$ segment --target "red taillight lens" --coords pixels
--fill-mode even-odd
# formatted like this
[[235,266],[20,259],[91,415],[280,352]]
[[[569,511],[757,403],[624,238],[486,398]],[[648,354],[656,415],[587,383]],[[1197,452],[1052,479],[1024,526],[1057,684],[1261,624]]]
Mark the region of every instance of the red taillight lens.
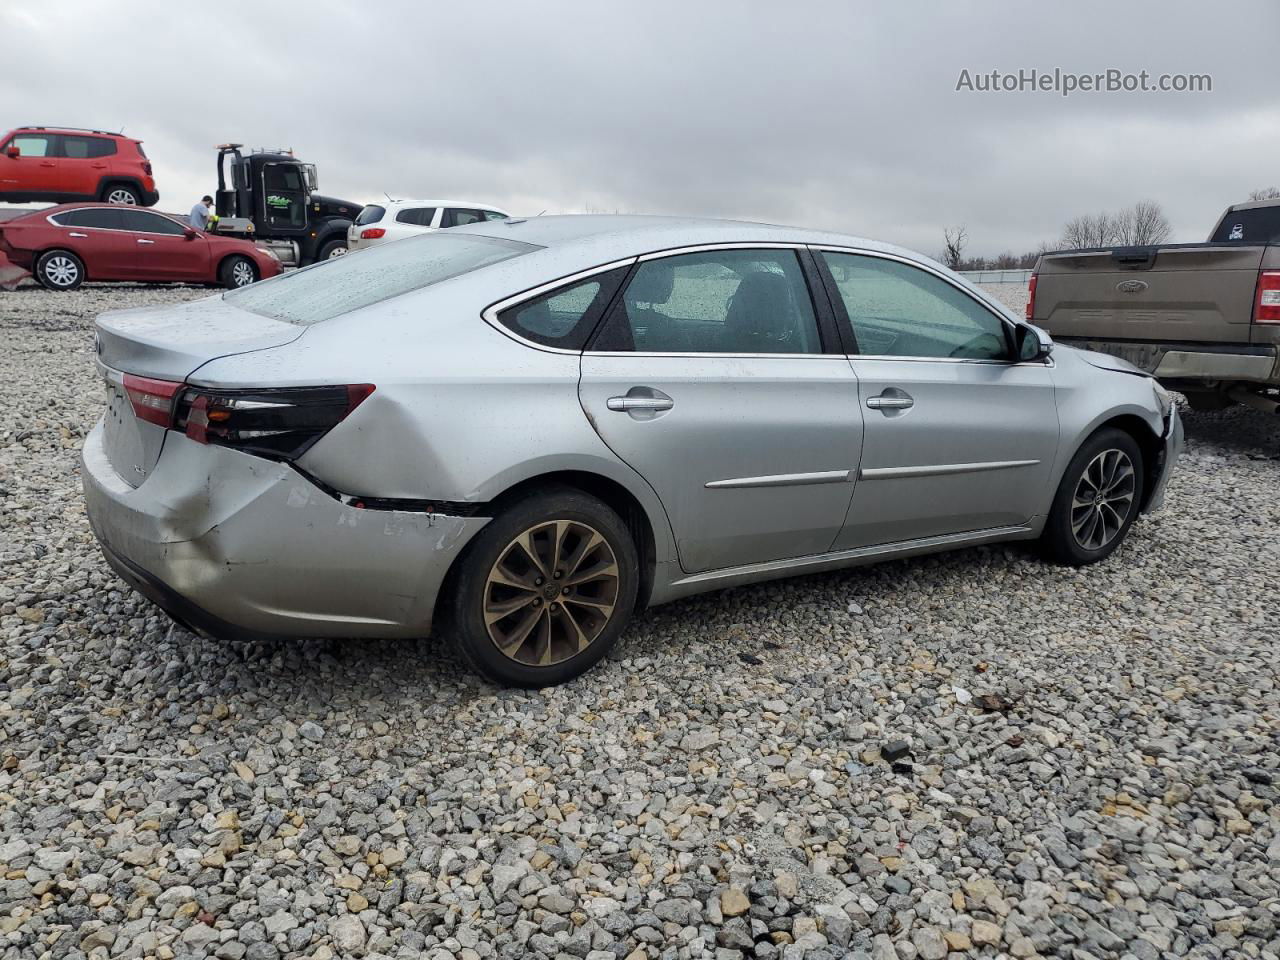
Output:
[[1037,284],[1037,275],[1033,273],[1030,277],[1028,285],[1028,299],[1025,316],[1028,321],[1032,321],[1034,317],[1035,296]]
[[1259,274],[1253,322],[1260,324],[1280,324],[1280,272],[1272,271],[1264,271]]
[[147,378],[126,374],[123,378],[123,384],[137,418],[165,428],[171,427],[175,396],[181,387],[181,383]]
[[150,176],[152,175],[152,164],[148,161],[144,161],[143,168],[145,175]]
[[360,236],[361,239],[377,239],[381,238],[385,235],[386,231],[384,228],[366,228],[361,231]]
[[179,399],[174,426],[199,443],[226,446],[272,459],[295,460],[359,406],[376,388],[371,384],[330,386],[252,390],[208,390],[201,388],[187,388]]

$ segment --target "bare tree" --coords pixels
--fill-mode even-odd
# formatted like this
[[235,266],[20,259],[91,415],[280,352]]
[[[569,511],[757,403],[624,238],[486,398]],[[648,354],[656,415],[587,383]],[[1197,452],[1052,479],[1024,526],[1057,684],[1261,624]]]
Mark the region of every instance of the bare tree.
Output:
[[1249,201],[1258,201],[1274,199],[1280,199],[1280,188],[1273,186],[1257,189],[1250,192],[1249,197]]
[[1099,214],[1078,216],[1069,221],[1064,227],[1060,245],[1065,249],[1080,249],[1111,246],[1114,241],[1116,230],[1111,216],[1104,212]]
[[943,261],[950,269],[959,270],[963,259],[963,252],[968,240],[966,228],[961,225],[953,228],[944,228],[944,239],[945,243]]
[[1065,249],[1082,249],[1117,245],[1128,246],[1159,244],[1168,240],[1172,232],[1171,226],[1157,201],[1143,200],[1114,214],[1105,212],[1073,218],[1064,227],[1061,243]]
[[1116,214],[1113,220],[1115,235],[1114,243],[1125,246],[1153,245],[1163,243],[1169,239],[1172,229],[1159,204],[1152,200],[1142,200]]

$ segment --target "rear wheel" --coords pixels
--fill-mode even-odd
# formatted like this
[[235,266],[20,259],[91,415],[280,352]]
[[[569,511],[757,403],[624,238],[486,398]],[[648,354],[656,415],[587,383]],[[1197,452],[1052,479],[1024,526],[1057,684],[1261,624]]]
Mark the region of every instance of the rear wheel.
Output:
[[243,287],[255,282],[258,278],[258,271],[256,265],[248,258],[241,256],[232,256],[222,263],[219,272],[219,279],[223,286],[232,289]]
[[501,684],[536,688],[561,683],[580,675],[604,657],[616,643],[635,606],[639,579],[637,552],[626,526],[616,513],[597,498],[570,488],[555,488],[520,501],[491,521],[467,548],[454,583],[452,631],[461,654],[481,675]]
[[1095,433],[1079,449],[1067,467],[1054,500],[1042,538],[1042,545],[1050,558],[1067,565],[1080,566],[1096,562],[1110,555],[1124,539],[1138,514],[1143,487],[1144,463],[1141,450],[1131,435],[1119,429],[1108,428]]
[[64,250],[45,251],[36,261],[35,276],[38,281],[49,290],[68,291],[77,289],[85,281],[85,268],[82,260],[72,252]]
[[347,243],[345,239],[328,241],[319,251],[317,255],[317,261],[330,260],[346,255],[348,251]]
[[131,205],[137,205],[141,203],[141,197],[139,191],[134,187],[127,184],[110,184],[102,190],[101,199],[105,202],[114,204]]

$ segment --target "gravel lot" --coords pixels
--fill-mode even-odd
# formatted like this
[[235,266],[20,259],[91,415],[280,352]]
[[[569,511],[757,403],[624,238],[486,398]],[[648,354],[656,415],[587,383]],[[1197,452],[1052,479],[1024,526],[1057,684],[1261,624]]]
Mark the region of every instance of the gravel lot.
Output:
[[193,637],[120,584],[97,554],[80,501],[76,451],[101,407],[89,331],[103,308],[191,299],[206,292],[121,286],[53,296],[28,285],[0,302],[0,957],[501,957],[926,958],[967,954],[1072,957],[1280,957],[1280,701],[1276,623],[1280,561],[1280,419],[1240,410],[1187,417],[1188,449],[1162,514],[1144,520],[1112,560],[1081,572],[1047,567],[1024,548],[989,548],[725,592],[657,609],[637,620],[618,655],[578,682],[545,692],[507,692],[481,684],[435,642],[234,644]]

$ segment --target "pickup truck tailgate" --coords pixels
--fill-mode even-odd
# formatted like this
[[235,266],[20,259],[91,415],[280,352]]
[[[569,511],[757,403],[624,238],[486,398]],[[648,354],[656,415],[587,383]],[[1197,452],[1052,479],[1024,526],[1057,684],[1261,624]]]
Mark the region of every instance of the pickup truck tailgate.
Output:
[[1033,321],[1056,337],[1190,342],[1249,343],[1256,283],[1266,247],[1238,245],[1180,245],[1056,253],[1043,256],[1038,264]]

